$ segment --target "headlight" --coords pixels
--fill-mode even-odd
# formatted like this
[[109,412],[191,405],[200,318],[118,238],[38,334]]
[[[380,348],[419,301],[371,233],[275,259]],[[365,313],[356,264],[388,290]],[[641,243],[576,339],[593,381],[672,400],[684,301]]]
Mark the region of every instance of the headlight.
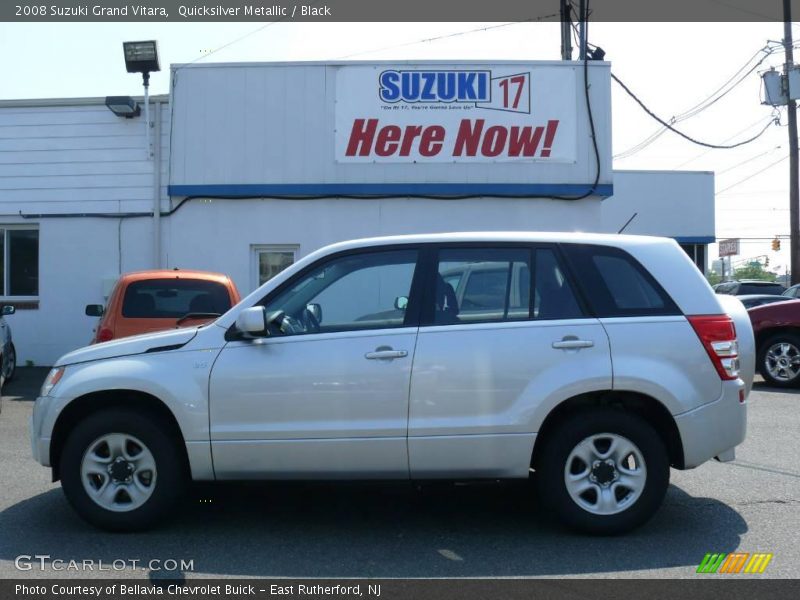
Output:
[[65,371],[65,367],[52,368],[48,374],[43,384],[40,392],[40,396],[48,396],[52,390],[62,378]]

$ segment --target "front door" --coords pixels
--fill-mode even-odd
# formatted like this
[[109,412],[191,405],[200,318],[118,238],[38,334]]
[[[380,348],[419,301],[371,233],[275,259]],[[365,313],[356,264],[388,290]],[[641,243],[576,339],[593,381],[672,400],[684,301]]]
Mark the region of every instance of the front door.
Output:
[[410,317],[414,304],[409,302],[418,254],[416,250],[374,250],[336,257],[307,269],[262,301],[270,315],[279,310],[285,315],[268,337],[228,342],[212,369],[210,384],[211,440],[216,478],[307,478],[408,477],[407,431],[410,376],[417,333],[416,321]]

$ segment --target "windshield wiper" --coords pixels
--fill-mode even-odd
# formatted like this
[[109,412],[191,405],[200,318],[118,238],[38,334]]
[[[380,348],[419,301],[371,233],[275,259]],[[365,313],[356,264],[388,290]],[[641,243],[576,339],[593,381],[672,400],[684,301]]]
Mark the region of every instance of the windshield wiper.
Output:
[[176,325],[180,325],[182,322],[193,319],[212,318],[216,318],[220,316],[220,313],[204,312],[191,312],[186,314],[180,318],[176,321]]

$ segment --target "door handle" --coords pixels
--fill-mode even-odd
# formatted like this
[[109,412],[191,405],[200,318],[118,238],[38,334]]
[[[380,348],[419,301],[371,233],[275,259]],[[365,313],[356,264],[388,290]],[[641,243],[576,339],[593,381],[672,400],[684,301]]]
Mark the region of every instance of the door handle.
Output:
[[408,352],[404,350],[396,350],[387,349],[383,350],[378,350],[371,352],[366,353],[365,356],[366,359],[374,360],[379,359],[389,359],[402,358],[407,356]]
[[594,346],[594,342],[590,340],[581,340],[572,336],[568,336],[561,340],[552,343],[552,348],[557,349],[577,349],[593,347]]

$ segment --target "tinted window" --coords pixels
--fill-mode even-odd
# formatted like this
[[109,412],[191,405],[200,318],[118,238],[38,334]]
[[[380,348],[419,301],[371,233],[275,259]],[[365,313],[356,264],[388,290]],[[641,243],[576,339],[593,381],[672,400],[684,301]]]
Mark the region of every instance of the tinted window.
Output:
[[[350,330],[398,327],[404,324],[406,309],[395,307],[402,304],[395,300],[409,297],[417,259],[417,251],[386,251],[345,256],[331,261],[303,276],[288,288],[266,304],[268,311],[282,310],[288,318],[281,328],[283,334],[301,334]],[[308,304],[319,305],[315,308],[316,316],[309,318]]]
[[232,307],[227,287],[214,281],[179,279],[154,279],[134,282],[128,285],[123,299],[122,316],[126,318],[180,318],[190,313],[211,313],[222,314]]
[[553,251],[549,249],[538,249],[536,255],[534,274],[535,278],[534,303],[534,318],[541,319],[560,319],[579,318],[583,315],[571,286],[565,276]]
[[477,249],[462,249],[442,250],[439,255],[435,294],[434,323],[445,324],[526,319],[530,316],[530,266],[531,252],[526,249]]
[[736,294],[774,294],[779,295],[783,293],[784,289],[780,284],[757,284],[741,283]]
[[679,310],[660,285],[632,256],[617,248],[571,244],[564,244],[563,248],[568,257],[586,296],[598,316],[627,316],[680,314]]

